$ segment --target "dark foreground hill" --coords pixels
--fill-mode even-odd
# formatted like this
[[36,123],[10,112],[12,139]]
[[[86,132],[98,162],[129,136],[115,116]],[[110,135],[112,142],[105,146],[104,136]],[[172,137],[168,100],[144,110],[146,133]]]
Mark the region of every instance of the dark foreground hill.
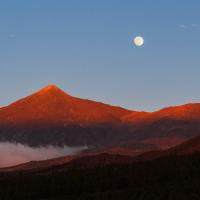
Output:
[[196,153],[196,154],[200,153],[200,138],[199,136],[188,140],[182,143],[181,144],[166,150],[152,151],[146,152],[136,157],[136,159],[142,161],[151,160],[162,157],[170,156],[174,156],[191,155]]
[[[179,200],[196,200],[200,199],[200,154],[193,154],[186,156],[169,156],[156,159],[151,161],[141,162],[133,162],[128,158],[108,155],[104,154],[105,155],[98,155],[101,157],[100,162],[96,165],[82,165],[78,162],[72,164],[70,168],[65,165],[55,166],[49,169],[45,169],[36,171],[4,172],[0,172],[0,199],[16,199],[24,200],[39,199],[43,200],[48,199],[57,200],[96,200],[94,199],[103,200]],[[94,163],[98,160],[96,156],[87,157],[87,158],[85,163]],[[106,162],[109,160],[113,160],[118,162]],[[130,161],[128,162],[121,162],[125,159]]]

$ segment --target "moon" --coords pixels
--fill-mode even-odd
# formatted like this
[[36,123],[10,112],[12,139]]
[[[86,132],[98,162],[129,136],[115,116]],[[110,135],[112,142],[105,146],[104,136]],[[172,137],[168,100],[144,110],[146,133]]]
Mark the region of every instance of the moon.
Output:
[[144,40],[143,37],[139,36],[138,36],[134,38],[134,44],[139,47],[143,45],[144,44]]

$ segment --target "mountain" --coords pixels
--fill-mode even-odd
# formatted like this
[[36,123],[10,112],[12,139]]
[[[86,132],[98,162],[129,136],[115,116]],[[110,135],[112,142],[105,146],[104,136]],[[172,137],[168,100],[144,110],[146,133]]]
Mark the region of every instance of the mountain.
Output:
[[0,141],[18,142],[32,146],[41,146],[50,145],[61,146],[65,145],[72,146],[86,146],[91,150],[96,150],[99,152],[119,152],[123,154],[130,155],[134,153],[155,150],[171,148],[187,140],[200,135],[200,104],[188,104],[180,106],[165,108],[161,110],[153,112],[142,112],[132,111],[119,107],[109,105],[85,99],[74,97],[66,93],[54,85],[49,85],[41,90],[10,105],[0,109]]
[[161,110],[155,112],[149,113],[143,113],[138,116],[137,113],[131,113],[123,117],[123,123],[129,124],[135,136],[134,140],[142,141],[143,144],[149,145],[153,145],[158,147],[158,149],[165,149],[180,144],[185,141],[196,136],[200,135],[200,106],[199,102],[194,104],[188,104],[180,106],[165,108]]
[[50,85],[35,93],[8,106],[0,109],[0,140],[3,141],[19,142],[33,146],[47,145],[51,144],[56,145],[83,146],[99,146],[104,145],[110,141],[114,140],[113,135],[119,135],[121,123],[121,117],[122,117],[130,113],[130,111],[122,108],[108,105],[84,99],[80,99],[69,95],[54,85]]
[[143,153],[136,157],[136,160],[139,161],[153,160],[161,157],[178,156],[186,156],[195,154],[199,154],[200,152],[200,136],[199,136],[188,140],[174,147],[164,150],[155,151],[151,151]]
[[54,85],[50,85],[37,92],[32,95],[18,101],[0,110],[0,119],[4,121],[4,123],[19,124],[25,123],[31,126],[33,124],[33,126],[42,124],[46,122],[56,124],[64,123],[66,125],[79,125],[85,127],[91,124],[110,123],[118,123],[121,117],[131,112],[123,108],[111,106],[105,104],[83,99],[76,98],[69,95]]
[[170,149],[169,151],[168,149],[168,153],[172,154],[181,155],[187,155],[196,153],[200,153],[200,136],[193,138],[183,143],[182,144]]

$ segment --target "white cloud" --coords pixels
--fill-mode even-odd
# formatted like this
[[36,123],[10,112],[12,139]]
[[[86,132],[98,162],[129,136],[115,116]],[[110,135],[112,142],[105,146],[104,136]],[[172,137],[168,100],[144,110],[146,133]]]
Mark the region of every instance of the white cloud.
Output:
[[192,24],[191,26],[194,28],[200,28],[200,24]]
[[73,155],[85,149],[87,149],[87,147],[70,147],[66,146],[63,148],[58,148],[51,146],[46,147],[34,148],[20,144],[17,144],[0,142],[0,168],[10,166],[16,165],[27,162],[32,161],[44,160],[59,157],[70,155]]
[[184,24],[181,24],[180,26],[179,24],[179,28],[185,29],[190,28],[200,28],[200,24],[192,24],[188,25]]
[[180,24],[182,25],[179,25],[179,27],[184,29],[188,28],[188,26],[184,24]]

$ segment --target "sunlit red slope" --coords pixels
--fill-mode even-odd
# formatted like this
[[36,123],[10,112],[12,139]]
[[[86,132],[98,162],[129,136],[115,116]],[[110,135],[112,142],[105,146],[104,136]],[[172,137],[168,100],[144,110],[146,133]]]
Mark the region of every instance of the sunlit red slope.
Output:
[[76,98],[69,95],[54,85],[51,85],[39,91],[4,108],[0,109],[0,141],[10,141],[19,142],[35,146],[52,144],[55,145],[62,145],[66,144],[72,146],[79,146],[83,145],[92,146],[100,146],[114,141],[114,135],[119,135],[119,126],[121,126],[121,117],[122,117],[130,113],[130,111],[122,108],[108,105],[101,103],[83,99]]
[[76,98],[69,95],[54,85],[51,85],[46,87],[38,92],[32,95],[18,101],[0,110],[0,117],[1,121],[11,123],[17,123],[19,124],[24,123],[28,123],[30,124],[37,121],[39,125],[39,123],[47,121],[47,122],[58,123],[62,122],[67,124],[78,124],[84,126],[90,125],[91,123],[95,124],[111,122],[115,123],[119,121],[121,117],[131,112],[130,111],[117,107],[111,106],[101,103],[83,99]]
[[165,108],[161,110],[155,112],[149,113],[143,113],[143,115],[135,113],[129,114],[123,117],[123,122],[128,124],[132,127],[132,131],[138,136],[135,137],[144,144],[155,145],[159,148],[167,148],[181,143],[186,140],[196,136],[200,135],[200,104],[196,103],[197,104],[188,104],[180,106],[174,107]]
[[148,124],[161,119],[168,119],[168,118],[176,120],[200,120],[200,103],[195,103],[193,104],[187,104],[179,106],[170,107],[162,109],[158,111],[150,113],[145,112],[137,113],[130,113],[130,114],[123,117],[124,121],[132,123],[137,123],[138,125],[143,124],[141,125]]

